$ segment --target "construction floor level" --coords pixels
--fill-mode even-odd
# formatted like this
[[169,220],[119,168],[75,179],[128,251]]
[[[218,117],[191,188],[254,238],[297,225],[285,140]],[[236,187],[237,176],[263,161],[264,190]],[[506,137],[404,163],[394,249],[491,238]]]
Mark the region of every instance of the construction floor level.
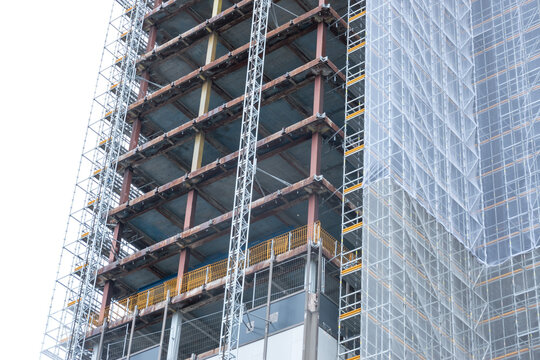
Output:
[[[540,359],[540,3],[535,0],[450,0],[446,1],[398,0],[273,0],[269,9],[260,105],[249,237],[243,262],[242,308],[238,336],[238,359],[340,359]],[[223,359],[224,293],[230,284],[230,240],[237,190],[247,65],[251,60],[253,11],[262,0],[116,0],[113,8],[55,288],[41,354],[48,359],[136,360]]]

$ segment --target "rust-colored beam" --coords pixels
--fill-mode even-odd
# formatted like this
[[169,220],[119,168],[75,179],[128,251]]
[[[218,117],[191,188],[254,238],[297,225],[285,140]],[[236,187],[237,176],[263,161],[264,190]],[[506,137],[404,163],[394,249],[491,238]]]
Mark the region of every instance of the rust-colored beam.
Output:
[[[243,0],[230,7],[218,14],[206,20],[192,9],[187,8],[186,13],[196,20],[199,24],[159,46],[153,51],[149,51],[140,57],[138,65],[139,71],[149,66],[153,67],[159,64],[170,56],[175,56],[185,52],[194,45],[200,43],[208,34],[213,32],[219,34],[223,33],[238,23],[251,17],[250,13],[252,10],[253,0]],[[347,24],[328,4],[323,6],[327,9],[321,15],[321,20],[330,26],[329,29],[339,40],[345,43]],[[313,9],[310,7],[306,9],[305,5],[302,9],[307,12]],[[290,49],[296,53],[298,49]],[[167,34],[170,39],[172,37]]]
[[[186,205],[183,231],[193,227],[195,218],[198,193],[197,188],[189,189]],[[202,164],[205,136],[205,132],[200,132],[195,135],[191,167],[191,171],[195,171],[200,168]],[[202,83],[198,115],[202,115],[208,112],[211,95],[212,79],[206,78]],[[218,40],[216,32],[212,32],[208,38],[207,51],[205,61],[205,65],[212,63],[215,59]],[[187,271],[187,265],[189,261],[189,247],[181,251],[177,276],[179,280],[177,284],[180,290],[184,273]],[[213,0],[212,9],[212,15],[215,16],[221,12],[222,4],[222,0]]]
[[[321,167],[321,157],[322,137],[320,133],[316,132],[312,134],[311,146],[310,169],[310,176],[315,176],[320,175]],[[314,87],[313,108],[313,115],[321,114],[324,113],[324,77],[320,74],[315,77]],[[317,26],[316,49],[316,57],[319,58],[325,57],[326,53],[326,26],[321,23]],[[316,194],[312,194],[309,199],[308,206],[308,217],[307,221],[308,225],[312,225],[319,220],[319,199]],[[325,0],[320,0],[319,5],[324,6]]]
[[144,24],[144,29],[147,30],[152,26],[169,20],[180,12],[192,6],[202,0],[190,0],[186,1],[182,0],[167,0],[164,5],[162,0],[157,0],[154,4],[154,8],[149,12],[145,15]]
[[[228,212],[185,231],[137,252],[123,259],[118,260],[105,266],[98,271],[99,282],[102,283],[110,279],[116,279],[134,271],[139,270],[156,263],[176,253],[179,248],[191,247],[192,249],[210,241],[209,238],[214,239],[216,234],[226,234],[230,226],[232,212]],[[303,200],[310,194],[315,193],[328,195],[330,204],[339,204],[341,200],[341,194],[325,179],[310,177],[275,192],[252,202],[252,217],[254,222],[272,215],[273,211],[278,212]]]
[[[321,266],[321,258],[318,259],[317,274],[311,274],[312,269],[311,246],[309,245],[307,250],[306,263],[306,277],[308,283],[316,278],[318,285],[314,292],[309,285],[306,288],[305,312],[304,317],[303,350],[302,359],[317,359],[319,316],[319,298],[314,298],[315,304],[314,308],[309,308],[310,296],[320,292]],[[322,137],[320,133],[316,132],[312,134],[311,145],[310,168],[310,175],[315,177],[320,176],[321,164],[321,157]],[[308,228],[308,241],[315,238],[313,232],[316,223],[319,219],[319,194],[314,193],[309,195],[307,220]],[[314,115],[324,113],[324,80],[321,75],[317,75],[314,82],[313,111]],[[326,26],[318,23],[316,35],[316,57],[321,58],[326,55]],[[325,6],[326,0],[319,0],[319,6]],[[321,255],[322,245],[319,248],[319,256]]]
[[[198,169],[153,190],[139,197],[126,202],[111,210],[109,215],[114,217],[121,221],[128,221],[132,218],[141,214],[149,209],[162,205],[167,202],[184,194],[194,186],[200,186],[209,184],[234,173],[238,156],[238,150]],[[257,157],[262,160],[282,150],[288,144],[296,145],[300,140],[310,138],[313,131],[319,131],[325,135],[332,136],[336,133],[340,137],[339,128],[328,117],[312,116],[258,141],[257,146]]]
[[[151,95],[130,105],[127,120],[131,121],[138,116],[146,113],[158,106],[169,103],[179,96],[201,85],[204,80],[209,78],[220,77],[243,66],[247,59],[249,47],[249,43],[247,43],[237,49],[186,75],[157,91]],[[325,7],[318,7],[267,33],[267,53],[268,53],[285,44],[289,43],[300,35],[309,31],[321,20],[321,16],[331,14],[330,8]]]
[[190,253],[190,249],[191,248],[187,247],[180,251],[180,255],[178,272],[177,277],[177,290],[179,293],[182,288],[182,286],[183,278],[184,274],[188,272],[189,262]]
[[[244,96],[242,95],[206,113],[155,138],[120,156],[118,160],[118,170],[131,166],[136,166],[145,161],[159,155],[185,143],[198,132],[205,129],[212,130],[225,125],[235,120],[241,116]],[[318,58],[291,71],[263,85],[262,92],[262,106],[281,98],[292,91],[307,84],[312,81],[314,75],[321,73],[326,74],[335,74],[344,83],[345,77],[331,61]]]
[[210,33],[219,33],[224,32],[239,21],[249,18],[253,5],[253,0],[243,0],[206,20],[195,17],[193,13],[189,10],[186,12],[196,20],[199,24],[192,28],[164,43],[156,48],[155,51],[148,51],[140,57],[137,64],[139,69],[143,69],[160,63],[169,56],[182,54],[194,45],[199,43],[205,39]]

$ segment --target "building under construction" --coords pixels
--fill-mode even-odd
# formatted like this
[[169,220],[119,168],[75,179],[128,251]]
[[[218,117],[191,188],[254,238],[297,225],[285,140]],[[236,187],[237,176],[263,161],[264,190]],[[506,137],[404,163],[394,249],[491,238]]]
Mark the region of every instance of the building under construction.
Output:
[[118,0],[114,1],[41,353],[43,358],[108,360],[191,359],[540,359],[540,2],[533,0],[334,0],[240,0]]

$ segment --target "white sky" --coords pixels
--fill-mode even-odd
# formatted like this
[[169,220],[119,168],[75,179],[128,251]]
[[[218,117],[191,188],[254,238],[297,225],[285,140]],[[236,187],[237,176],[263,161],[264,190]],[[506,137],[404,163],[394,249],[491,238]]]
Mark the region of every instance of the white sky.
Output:
[[0,26],[2,37],[2,47],[0,59],[0,84],[1,130],[4,135],[0,142],[1,174],[0,240],[2,245],[0,252],[0,322],[0,359],[34,359],[38,358],[73,189],[102,49],[112,0],[71,1],[65,0],[48,1],[38,0],[21,1],[3,1],[0,16]]

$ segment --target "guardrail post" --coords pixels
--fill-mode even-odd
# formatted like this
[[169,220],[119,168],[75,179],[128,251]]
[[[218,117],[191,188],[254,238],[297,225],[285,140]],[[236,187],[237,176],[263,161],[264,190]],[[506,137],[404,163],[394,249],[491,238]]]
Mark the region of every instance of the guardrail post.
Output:
[[291,249],[291,242],[292,238],[292,234],[289,230],[288,237],[288,251],[292,250]]
[[206,271],[205,284],[206,284],[208,283],[209,271],[210,266],[208,266],[206,267]]
[[254,308],[255,304],[256,288],[257,272],[254,273],[253,287],[252,304],[252,309]]
[[320,222],[318,221],[315,225],[315,232],[314,237],[315,235],[317,243],[320,247],[322,245],[321,230]]
[[333,256],[337,256],[337,246],[338,242],[336,241],[335,243],[334,252]]
[[157,360],[161,360],[163,349],[164,336],[166,324],[167,317],[168,307],[170,296],[170,292],[171,291],[167,290],[166,300],[165,309],[164,307],[163,321],[161,330],[159,348],[159,352]]
[[274,262],[274,241],[272,240],[270,256],[269,276],[268,280],[267,297],[266,305],[265,324],[265,328],[263,344],[263,360],[267,359],[268,337],[269,333],[270,319],[271,294],[272,286],[273,268]]
[[147,293],[146,305],[145,308],[147,308],[149,304],[150,290],[148,290]]
[[247,249],[246,254],[246,266],[243,268],[246,268],[250,266],[250,249]]

